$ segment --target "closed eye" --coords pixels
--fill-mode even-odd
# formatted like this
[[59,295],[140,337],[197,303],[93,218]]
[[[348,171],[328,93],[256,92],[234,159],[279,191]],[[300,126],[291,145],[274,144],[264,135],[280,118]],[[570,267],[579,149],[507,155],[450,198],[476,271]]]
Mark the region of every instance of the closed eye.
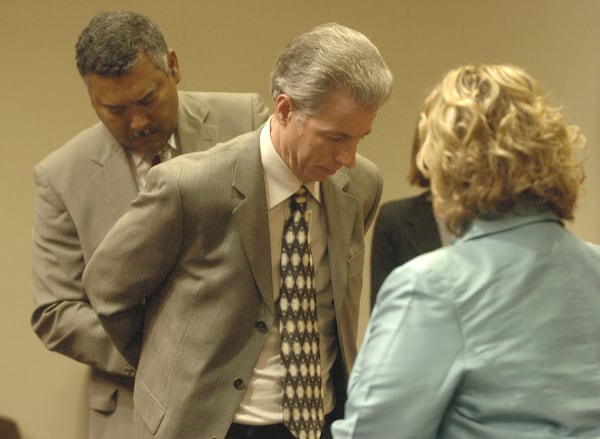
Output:
[[107,110],[114,116],[119,116],[123,114],[125,110],[125,108],[120,106],[106,106]]
[[142,101],[139,102],[144,106],[151,106],[155,103],[156,99],[154,95],[144,98]]
[[144,106],[151,106],[156,102],[157,98],[156,90],[154,89],[149,92],[141,99],[137,102],[140,104]]

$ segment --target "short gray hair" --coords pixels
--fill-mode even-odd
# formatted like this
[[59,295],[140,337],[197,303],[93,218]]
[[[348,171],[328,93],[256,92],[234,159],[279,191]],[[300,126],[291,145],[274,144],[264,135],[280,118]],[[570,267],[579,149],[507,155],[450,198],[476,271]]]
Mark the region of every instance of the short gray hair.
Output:
[[280,93],[286,93],[292,98],[299,112],[310,115],[318,114],[320,105],[332,92],[339,91],[352,99],[355,103],[368,109],[379,109],[391,94],[392,82],[392,74],[375,45],[362,33],[336,23],[327,23],[316,27],[292,40],[280,54],[273,66],[270,79],[270,90],[274,100]]
[[81,33],[76,44],[76,61],[79,72],[82,77],[92,73],[103,76],[109,76],[120,77],[130,72],[138,62],[141,54],[146,54],[154,64],[166,73],[170,74],[167,58],[168,50],[164,37],[158,26],[146,17],[140,14],[132,12],[102,12],[95,16]]

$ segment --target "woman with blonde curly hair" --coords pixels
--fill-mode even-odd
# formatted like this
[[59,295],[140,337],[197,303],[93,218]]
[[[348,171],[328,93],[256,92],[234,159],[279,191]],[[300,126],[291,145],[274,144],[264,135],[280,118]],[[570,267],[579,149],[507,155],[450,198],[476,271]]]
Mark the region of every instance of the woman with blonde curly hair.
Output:
[[423,143],[417,160],[422,172],[430,179],[434,209],[457,238],[451,245],[415,258],[392,272],[383,284],[350,379],[345,418],[333,425],[334,438],[510,439],[600,438],[600,246],[581,241],[564,228],[563,220],[571,220],[584,172],[574,152],[586,143],[576,127],[565,124],[562,112],[549,104],[537,81],[518,67],[507,65],[464,66],[448,73],[425,101],[418,130]]

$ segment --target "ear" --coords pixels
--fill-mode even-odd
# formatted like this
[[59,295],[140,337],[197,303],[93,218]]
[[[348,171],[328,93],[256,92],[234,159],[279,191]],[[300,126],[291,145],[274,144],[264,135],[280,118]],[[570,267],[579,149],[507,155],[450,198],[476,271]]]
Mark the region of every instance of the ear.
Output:
[[173,79],[176,84],[180,82],[181,78],[177,56],[174,50],[169,49],[167,57],[168,65],[170,71],[170,75]]
[[274,114],[277,120],[281,125],[285,126],[289,121],[295,108],[294,101],[290,96],[285,93],[281,93],[275,98],[275,103]]

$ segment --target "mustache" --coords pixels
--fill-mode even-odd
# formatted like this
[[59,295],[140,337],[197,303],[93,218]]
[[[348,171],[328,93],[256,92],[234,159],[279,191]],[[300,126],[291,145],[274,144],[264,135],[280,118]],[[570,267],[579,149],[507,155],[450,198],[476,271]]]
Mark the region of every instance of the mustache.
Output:
[[151,128],[145,128],[145,129],[138,131],[135,132],[131,134],[127,137],[128,141],[130,141],[131,142],[150,135],[155,133],[157,131]]

